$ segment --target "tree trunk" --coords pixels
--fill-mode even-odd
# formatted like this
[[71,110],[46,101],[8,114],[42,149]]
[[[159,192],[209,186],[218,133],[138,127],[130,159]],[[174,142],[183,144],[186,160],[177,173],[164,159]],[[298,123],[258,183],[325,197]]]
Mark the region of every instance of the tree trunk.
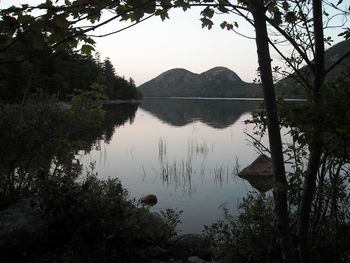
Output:
[[265,17],[265,8],[262,0],[251,1],[251,5],[256,33],[256,41],[259,65],[264,95],[265,106],[267,114],[268,133],[272,160],[274,180],[274,194],[275,212],[279,233],[280,242],[282,250],[283,259],[287,262],[296,262],[289,224],[289,218],[287,206],[287,186],[284,163],[279,123],[277,111],[276,101],[271,68],[271,59],[269,51],[269,47],[268,36]]
[[[309,146],[310,156],[306,176],[304,182],[302,200],[298,217],[298,233],[299,247],[302,260],[303,263],[312,262],[311,248],[309,233],[310,217],[311,207],[315,192],[317,174],[320,162],[322,151],[322,133],[318,127],[314,127],[314,131],[311,135],[311,140]],[[319,103],[321,86],[323,85],[325,73],[324,66],[324,40],[322,14],[322,0],[313,0],[312,4],[313,6],[314,31],[315,37],[315,55],[313,73],[314,71],[314,80],[312,94],[313,95],[312,99],[315,104]]]

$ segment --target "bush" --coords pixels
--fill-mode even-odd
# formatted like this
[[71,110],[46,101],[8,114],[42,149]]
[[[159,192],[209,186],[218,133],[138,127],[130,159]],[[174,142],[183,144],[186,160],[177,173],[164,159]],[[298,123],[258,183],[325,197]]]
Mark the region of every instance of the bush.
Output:
[[71,175],[62,173],[58,176],[50,176],[41,181],[35,201],[34,208],[38,210],[45,225],[35,238],[25,231],[15,232],[10,239],[14,241],[5,250],[1,248],[0,256],[8,262],[148,262],[152,256],[148,254],[149,249],[156,246],[163,247],[172,236],[176,234],[175,229],[179,220],[175,213],[170,213],[173,220],[164,223],[161,217],[151,213],[145,207],[138,207],[136,201],[129,199],[127,191],[122,186],[118,179],[98,180],[93,171],[87,172],[86,178],[77,182]]
[[2,157],[0,161],[0,208],[10,203],[14,200],[37,191],[36,186],[41,177],[53,174],[59,169],[65,169],[72,174],[73,170],[79,169],[75,163],[71,161],[75,159],[75,153],[79,150],[90,150],[91,146],[96,141],[96,135],[93,131],[97,131],[101,124],[103,119],[103,111],[99,106],[91,107],[91,103],[88,104],[89,109],[79,108],[75,102],[70,110],[61,108],[56,101],[48,97],[38,95],[28,100],[26,104],[22,105],[0,105],[0,126],[5,128],[0,130],[0,149]]
[[278,244],[276,240],[275,222],[273,212],[273,202],[271,197],[255,193],[249,193],[242,201],[239,205],[240,214],[236,216],[231,215],[225,207],[223,219],[219,220],[210,226],[205,226],[204,232],[204,236],[210,244],[219,249],[220,256],[225,258],[229,262],[273,262],[279,258],[278,248]]

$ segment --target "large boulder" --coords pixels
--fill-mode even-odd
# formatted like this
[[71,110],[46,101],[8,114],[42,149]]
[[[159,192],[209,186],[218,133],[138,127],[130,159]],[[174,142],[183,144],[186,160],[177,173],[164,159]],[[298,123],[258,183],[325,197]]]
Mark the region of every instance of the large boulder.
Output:
[[33,234],[44,228],[44,224],[43,220],[38,212],[33,208],[32,202],[30,199],[26,199],[20,201],[16,203],[4,210],[0,211],[0,245],[2,242],[4,237],[12,234],[16,232],[24,230],[29,233]]
[[216,257],[217,251],[213,247],[209,246],[202,235],[198,234],[183,234],[172,238],[168,243],[167,247],[171,255],[175,258],[184,260],[190,258],[188,257],[196,256],[204,260],[210,261]]
[[261,154],[255,161],[241,171],[238,175],[240,177],[247,180],[252,186],[262,193],[263,193],[273,188],[273,182],[272,163],[272,159],[267,156],[263,154]]
[[168,238],[168,228],[167,226],[161,217],[157,212],[151,212],[144,208],[138,208],[137,211],[138,221],[137,223],[140,229],[142,229],[142,233],[147,236],[149,240],[151,240],[156,243],[161,243],[165,242]]
[[45,222],[40,215],[32,205],[32,200],[26,199],[18,202],[0,212],[0,258],[6,259],[6,262],[33,262],[33,259],[30,258],[30,254],[36,249],[38,243],[40,243],[43,239],[43,233],[47,226]]
[[153,206],[157,203],[157,197],[155,195],[151,194],[144,196],[140,198],[140,202],[143,204]]

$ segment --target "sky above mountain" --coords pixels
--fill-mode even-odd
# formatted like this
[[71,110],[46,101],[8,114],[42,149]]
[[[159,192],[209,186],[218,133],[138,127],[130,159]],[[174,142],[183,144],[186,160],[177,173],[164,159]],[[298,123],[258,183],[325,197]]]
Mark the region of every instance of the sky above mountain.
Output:
[[[115,67],[118,74],[123,75],[127,78],[132,77],[138,86],[163,72],[173,68],[185,68],[195,73],[199,73],[217,66],[224,66],[236,72],[245,82],[252,82],[256,78],[257,60],[255,41],[238,35],[231,31],[221,29],[220,24],[224,20],[230,23],[238,22],[239,26],[237,31],[249,37],[254,37],[254,30],[250,25],[238,17],[219,15],[214,18],[214,27],[210,30],[201,28],[200,14],[201,8],[193,8],[185,12],[180,9],[170,10],[170,19],[163,21],[158,17],[153,17],[135,26],[114,35],[102,38],[96,38],[96,49],[101,55],[102,59],[109,57]],[[131,24],[124,22],[115,21],[92,33],[95,35],[112,32]],[[0,8],[5,8],[14,4],[28,3],[33,5],[40,4],[44,0],[0,0]],[[278,61],[277,56],[273,55],[274,64],[284,64]],[[282,47],[283,51],[288,52],[288,47]],[[335,43],[340,41],[339,37]]]
[[[221,15],[214,19],[215,24],[211,30],[201,28],[200,13],[202,8],[194,8],[185,12],[180,9],[171,10],[169,14],[170,19],[163,21],[158,17],[153,17],[135,26],[117,34],[102,38],[96,38],[96,49],[101,55],[102,59],[109,57],[115,67],[118,74],[123,75],[127,78],[132,77],[138,86],[163,72],[173,68],[185,68],[195,73],[200,73],[216,66],[224,66],[236,72],[244,81],[251,82],[256,76],[257,58],[254,40],[244,38],[230,31],[221,29],[220,23],[225,20],[229,22],[238,21],[240,26],[239,31],[249,36],[254,36],[254,30],[244,22],[230,17]],[[131,23],[114,21],[113,22],[94,32],[96,35],[110,32],[126,27]],[[43,0],[17,0],[16,3],[12,0],[0,0],[0,7],[4,8],[14,4],[30,3],[34,5],[43,2]]]
[[[174,68],[185,68],[195,73],[200,73],[210,68],[217,66],[224,66],[233,70],[247,82],[251,82],[255,78],[257,66],[257,58],[254,40],[249,39],[239,36],[231,31],[223,30],[219,25],[225,18],[221,16],[217,18],[214,27],[210,30],[202,28],[199,14],[201,9],[198,8],[184,12],[178,9],[170,11],[170,19],[163,22],[159,17],[154,17],[120,33],[108,37],[104,39],[97,39],[97,50],[101,52],[102,57],[109,57],[115,66],[118,73],[128,76],[132,76],[138,85],[143,83],[155,77],[162,72]],[[109,32],[123,27],[122,23],[115,23],[107,26],[100,32]],[[240,30],[249,36],[254,36],[254,31],[242,21]],[[227,21],[232,21],[232,17],[226,17]]]

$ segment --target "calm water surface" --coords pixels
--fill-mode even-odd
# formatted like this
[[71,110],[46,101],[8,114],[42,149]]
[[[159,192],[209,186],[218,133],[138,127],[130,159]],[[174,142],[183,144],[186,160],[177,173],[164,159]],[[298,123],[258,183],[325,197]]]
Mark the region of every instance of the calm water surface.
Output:
[[152,210],[157,211],[169,208],[177,208],[184,211],[180,228],[183,233],[190,232],[199,232],[203,229],[203,225],[208,225],[222,216],[222,207],[225,206],[237,213],[237,203],[247,192],[253,190],[249,183],[236,176],[236,172],[251,163],[259,155],[248,141],[248,137],[244,132],[250,133],[253,127],[243,122],[250,118],[250,112],[257,107],[258,102],[254,101],[230,100],[197,100],[165,99],[145,99],[136,112],[135,117],[129,122],[121,126],[117,126],[112,130],[108,144],[100,140],[100,147],[83,156],[82,161],[86,166],[91,162],[96,162],[96,170],[100,178],[119,178],[124,186],[129,190],[130,196],[138,198],[147,194],[155,194],[158,198],[158,203]]

